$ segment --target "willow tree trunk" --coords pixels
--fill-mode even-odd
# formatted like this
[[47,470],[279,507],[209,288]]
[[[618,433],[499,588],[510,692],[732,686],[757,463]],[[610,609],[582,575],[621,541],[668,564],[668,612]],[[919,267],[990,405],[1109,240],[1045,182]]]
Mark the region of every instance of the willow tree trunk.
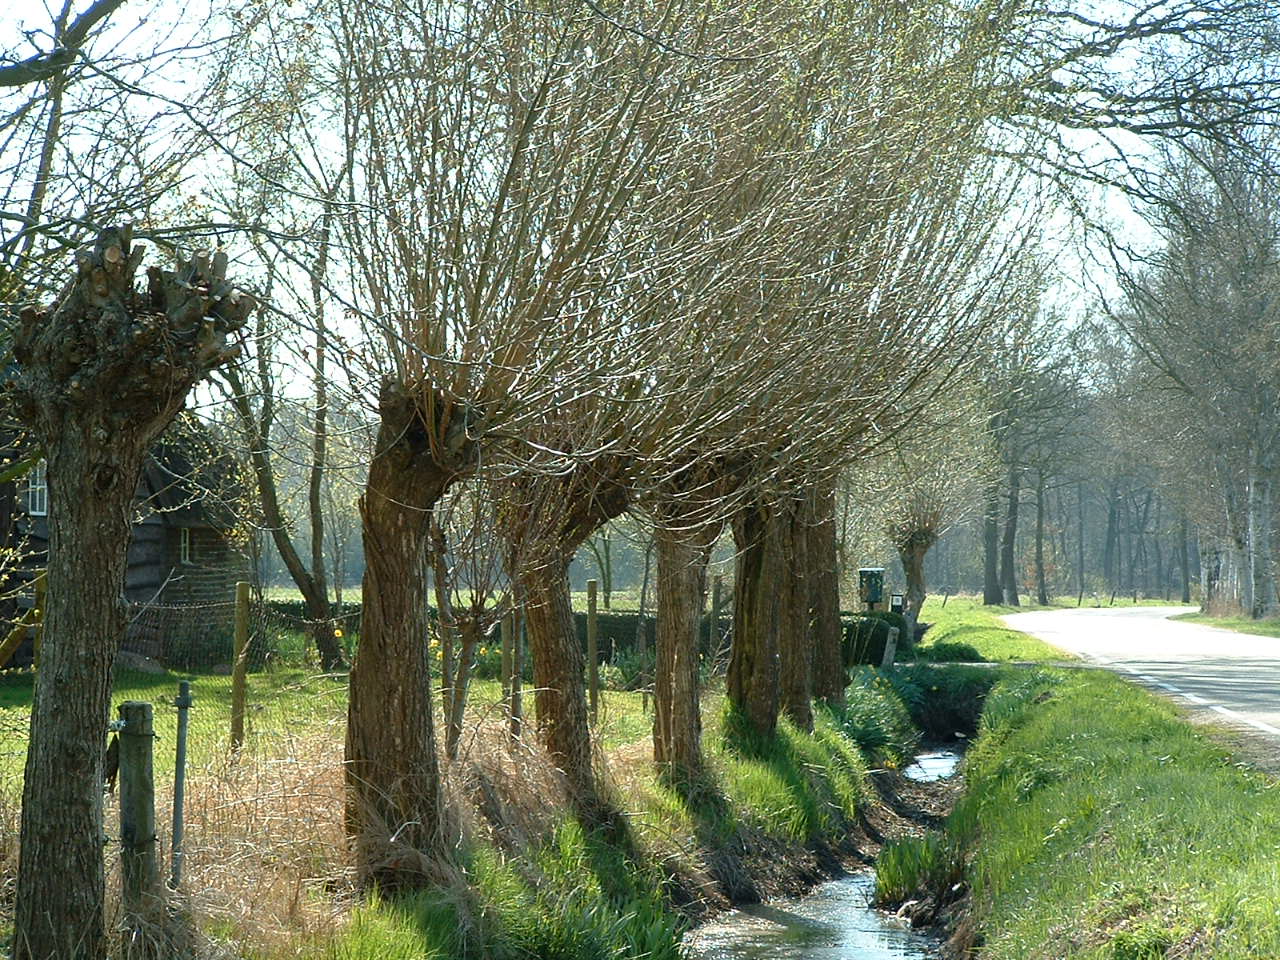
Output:
[[360,503],[365,560],[361,635],[351,672],[345,757],[347,830],[353,839],[360,881],[390,888],[414,886],[437,879],[437,867],[448,858],[451,833],[444,806],[433,717],[429,652],[428,581],[431,510],[459,473],[439,464],[418,402],[403,388],[389,381],[383,385],[379,400],[380,425],[365,492]]
[[105,956],[103,846],[103,757],[111,689],[111,672],[125,624],[123,591],[132,504],[148,447],[181,409],[193,384],[236,352],[227,348],[227,334],[241,327],[253,303],[225,282],[226,258],[200,255],[172,272],[151,268],[147,292],[136,291],[133,278],[142,256],[127,227],[103,232],[94,248],[77,251],[78,273],[54,311],[24,309],[13,349],[19,365],[9,384],[20,415],[43,448],[48,462],[49,508],[48,591],[24,782],[13,944],[14,960],[95,960]]
[[774,583],[780,598],[781,608],[778,635],[778,645],[782,708],[791,721],[803,730],[812,730],[813,666],[814,651],[810,631],[810,585],[807,575],[808,570],[807,547],[808,541],[805,504],[802,500],[783,500],[774,508],[772,522],[778,525],[783,548],[783,567]]
[[836,519],[836,501],[834,484],[821,484],[811,488],[807,551],[810,626],[813,655],[813,697],[833,705],[843,705],[845,694],[845,674],[842,650],[843,628],[840,615],[838,542]]
[[767,506],[751,502],[737,513],[732,523],[736,547],[732,646],[727,677],[727,696],[731,704],[757,733],[771,736],[776,726],[779,707],[779,624],[783,613],[778,585],[786,574],[783,547],[778,523],[773,519]]
[[533,663],[537,728],[544,745],[563,776],[575,812],[589,825],[601,821],[605,812],[599,796],[593,769],[592,744],[584,678],[585,656],[577,637],[571,603],[568,569],[571,557],[562,554],[536,564],[526,564],[519,574],[520,591],[525,603],[526,626]]
[[720,525],[703,530],[655,529],[654,537],[657,549],[657,618],[654,702],[654,759],[660,770],[674,782],[687,783],[696,780],[702,769],[701,720],[699,702],[699,635],[705,596],[707,562]]
[[[37,960],[106,956],[102,939],[104,886],[101,837],[105,836],[102,811],[103,753],[110,702],[112,667],[125,620],[122,594],[133,497],[144,458],[138,444],[101,446],[83,429],[64,432],[61,442],[47,448],[49,488],[49,549],[47,610],[24,783],[15,957]],[[38,869],[38,863],[56,865],[57,869]]]
[[920,612],[927,595],[927,586],[925,574],[925,559],[928,551],[936,540],[936,536],[928,531],[918,530],[899,544],[899,555],[906,583],[903,613],[907,626],[906,642],[913,642]]
[[998,605],[1003,603],[1004,596],[999,575],[999,484],[994,484],[988,489],[985,501],[983,521],[984,579],[983,601],[985,605]]
[[1005,603],[1014,606],[1020,606],[1018,589],[1015,551],[1020,500],[1021,471],[1015,468],[1010,471],[1005,523],[1001,544],[1000,579]]

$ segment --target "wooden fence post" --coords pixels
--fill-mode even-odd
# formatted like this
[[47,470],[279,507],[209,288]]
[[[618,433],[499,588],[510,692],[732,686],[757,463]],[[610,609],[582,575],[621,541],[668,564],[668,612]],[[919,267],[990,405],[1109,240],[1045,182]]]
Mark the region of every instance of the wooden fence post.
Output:
[[249,615],[250,583],[241,581],[236,586],[235,628],[234,639],[234,655],[232,675],[231,730],[231,747],[234,754],[243,746],[246,703],[247,663],[249,632]]
[[899,631],[897,627],[889,627],[881,665],[882,670],[892,668],[895,661],[899,635]]
[[517,607],[511,614],[513,643],[510,679],[510,740],[516,744],[521,738],[523,717],[522,708],[522,688],[524,632],[524,617]]
[[590,710],[592,722],[596,722],[598,717],[599,678],[598,663],[598,642],[597,581],[591,578],[587,583],[587,650]]
[[712,583],[710,647],[711,656],[715,657],[719,652],[720,644],[720,633],[719,628],[722,597],[723,576],[718,574],[713,577]]
[[146,702],[126,701],[117,710],[122,723],[119,732],[119,791],[122,882],[122,903],[125,920],[123,934],[124,957],[149,956],[146,945],[163,919],[163,895],[158,868],[154,797],[153,754],[154,731],[152,705]]
[[511,686],[512,654],[513,615],[509,610],[503,617],[500,623],[501,651],[501,667],[500,674],[502,685],[502,696],[505,709],[510,713]]

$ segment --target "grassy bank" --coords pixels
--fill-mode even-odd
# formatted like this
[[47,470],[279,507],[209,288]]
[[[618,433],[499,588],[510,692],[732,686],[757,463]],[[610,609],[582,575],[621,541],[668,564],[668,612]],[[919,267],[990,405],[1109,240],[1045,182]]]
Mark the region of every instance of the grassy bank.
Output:
[[967,793],[949,819],[947,835],[901,844],[881,858],[884,890],[900,895],[922,881],[936,892],[961,869],[971,889],[970,923],[985,959],[1073,957],[1123,960],[1168,957],[1226,960],[1280,956],[1280,873],[1276,837],[1280,835],[1280,793],[1266,776],[1243,768],[1178,716],[1171,705],[1108,673],[1060,671],[1025,671],[1005,678],[988,699],[980,737],[965,761]]
[[1208,615],[1197,612],[1191,612],[1169,618],[1174,620],[1205,625],[1242,633],[1272,637],[1280,637],[1280,618],[1254,619],[1242,616],[1224,617]]
[[932,623],[916,653],[921,659],[937,661],[979,661],[996,662],[1062,660],[1075,659],[1072,655],[1019,631],[1006,628],[998,617],[1035,608],[998,606],[984,606],[978,597],[950,597],[944,606],[941,598],[930,597],[925,603],[919,618],[921,622]]
[[543,832],[525,844],[504,842],[510,834],[501,823],[477,822],[461,850],[455,882],[447,889],[397,900],[376,900],[357,908],[341,927],[293,948],[293,955],[319,960],[359,960],[389,957],[540,957],[579,960],[620,957],[675,958],[688,920],[731,901],[772,896],[836,862],[843,847],[858,836],[858,818],[873,795],[868,779],[868,764],[905,759],[919,733],[900,710],[891,716],[886,707],[897,703],[884,686],[871,687],[845,712],[818,711],[812,734],[783,722],[774,738],[756,738],[715,698],[709,698],[708,728],[704,734],[709,769],[706,781],[693,790],[672,788],[655,778],[646,750],[615,751],[608,764],[616,798],[630,827],[623,836],[587,832],[570,819],[552,816]]

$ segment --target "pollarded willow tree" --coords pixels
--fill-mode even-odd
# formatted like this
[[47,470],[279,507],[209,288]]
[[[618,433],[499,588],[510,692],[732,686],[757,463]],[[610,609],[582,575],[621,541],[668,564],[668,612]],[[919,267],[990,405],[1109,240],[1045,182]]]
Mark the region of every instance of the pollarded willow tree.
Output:
[[[593,492],[617,470],[592,435],[561,415],[612,396],[630,399],[655,388],[647,371],[678,318],[668,306],[715,282],[714,261],[731,255],[732,237],[708,236],[702,211],[718,202],[715,190],[681,191],[666,179],[672,169],[687,169],[698,145],[685,130],[690,118],[741,103],[745,90],[725,54],[716,5],[690,1],[644,11],[674,43],[655,43],[573,4],[547,3],[537,17],[499,3],[334,6],[325,23],[333,38],[332,94],[343,115],[345,148],[353,158],[337,224],[351,307],[369,335],[358,353],[380,388],[379,437],[362,506],[367,569],[361,645],[353,668],[347,744],[350,819],[364,876],[392,883],[429,871],[429,862],[448,855],[425,643],[430,514],[451,485],[482,470],[534,487],[567,484],[564,519],[522,539],[523,583],[537,668],[546,696],[567,699],[540,712],[544,740],[587,810],[593,791],[584,738],[563,731],[581,728],[568,705],[580,700],[581,676],[560,678],[566,631],[557,570],[575,541],[613,514],[614,498]],[[573,521],[570,498],[585,486],[592,509],[585,525]]]
[[[941,5],[926,11],[871,12],[832,28],[853,38],[856,55],[824,65],[825,102],[805,97],[813,130],[839,146],[832,153],[843,162],[828,167],[826,216],[798,238],[809,253],[797,261],[809,267],[776,277],[757,308],[763,321],[794,326],[830,350],[790,384],[781,401],[787,418],[768,417],[777,397],[747,397],[741,412],[754,420],[745,492],[733,522],[739,557],[735,579],[734,647],[728,682],[729,697],[758,733],[772,732],[780,705],[797,724],[810,726],[815,638],[825,674],[836,661],[839,636],[829,613],[817,638],[810,630],[814,610],[833,607],[810,594],[835,566],[834,537],[815,537],[831,521],[832,477],[840,465],[856,460],[898,430],[928,401],[930,392],[1000,320],[1012,291],[1009,265],[1023,254],[1027,224],[1010,215],[1022,179],[1014,167],[996,159],[986,126],[987,96],[1000,77],[1003,35],[991,36],[986,23]],[[940,45],[930,39],[941,23],[962,42]],[[945,90],[943,97],[919,98],[914,90]]]
[[48,600],[25,774],[13,957],[28,960],[104,957],[103,756],[114,660],[125,629],[124,578],[134,496],[149,447],[182,408],[193,385],[236,353],[228,338],[243,325],[254,301],[226,280],[226,254],[199,255],[172,270],[150,267],[144,290],[134,280],[144,252],[127,227],[103,232],[94,245],[77,251],[75,275],[51,307],[23,309],[13,349],[18,368],[6,390],[47,458],[49,487]]
[[848,481],[853,498],[879,519],[890,545],[898,553],[906,583],[903,614],[908,624],[908,637],[914,634],[922,605],[926,599],[925,558],[930,549],[946,531],[979,511],[985,488],[997,471],[997,462],[986,427],[986,415],[979,404],[953,391],[904,431],[888,441],[874,456],[852,470]]

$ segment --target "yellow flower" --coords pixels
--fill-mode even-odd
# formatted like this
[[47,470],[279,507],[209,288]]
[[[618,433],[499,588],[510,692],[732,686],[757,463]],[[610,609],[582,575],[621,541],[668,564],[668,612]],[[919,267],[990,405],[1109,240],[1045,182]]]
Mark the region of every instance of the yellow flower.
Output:
[[334,636],[337,638],[342,638],[344,635],[342,629],[334,629]]

